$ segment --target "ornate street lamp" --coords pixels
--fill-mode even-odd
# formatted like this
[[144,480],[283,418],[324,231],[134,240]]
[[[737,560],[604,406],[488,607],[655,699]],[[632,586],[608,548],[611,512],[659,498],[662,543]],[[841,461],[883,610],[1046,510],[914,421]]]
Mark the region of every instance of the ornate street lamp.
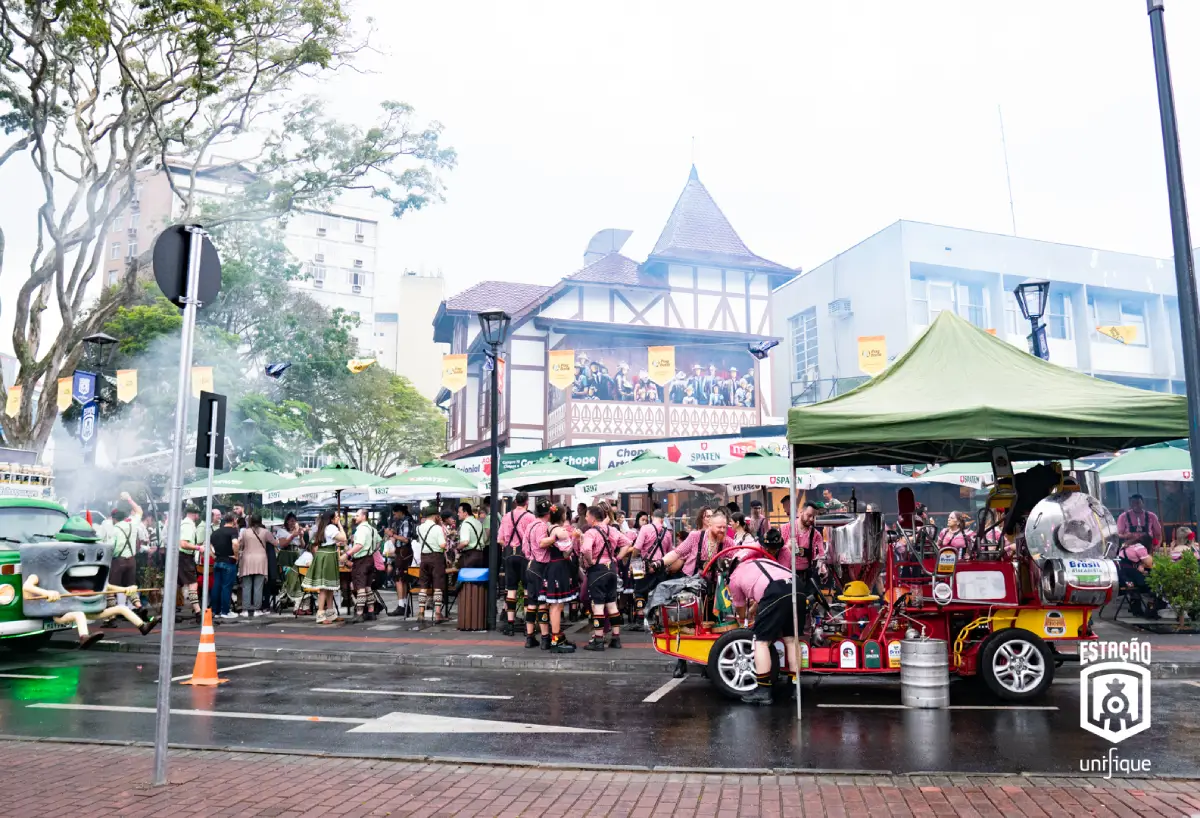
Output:
[[1029,340],[1031,354],[1044,360],[1049,360],[1049,351],[1047,342],[1045,325],[1040,323],[1040,319],[1046,314],[1050,284],[1047,280],[1029,279],[1015,286],[1013,293],[1023,316],[1030,321],[1031,329]]
[[499,551],[497,541],[499,522],[499,485],[500,463],[498,438],[499,390],[499,360],[500,350],[507,338],[511,318],[504,310],[490,309],[479,313],[482,340],[488,347],[488,359],[491,365],[490,426],[491,438],[490,454],[491,468],[490,497],[490,527],[489,540],[486,626],[490,630],[495,628],[497,613],[497,594],[499,567]]
[[102,376],[107,368],[118,343],[117,338],[102,332],[98,332],[83,338],[82,341],[85,347],[85,355],[91,360],[95,362]]

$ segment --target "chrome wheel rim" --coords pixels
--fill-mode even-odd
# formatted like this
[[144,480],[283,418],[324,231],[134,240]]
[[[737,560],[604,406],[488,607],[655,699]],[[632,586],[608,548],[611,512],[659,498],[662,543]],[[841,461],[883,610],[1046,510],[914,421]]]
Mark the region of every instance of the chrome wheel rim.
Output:
[[731,688],[740,693],[748,693],[756,687],[753,646],[750,639],[737,639],[726,644],[718,656],[718,671],[723,681]]
[[997,681],[1004,689],[1014,693],[1027,693],[1040,685],[1046,674],[1046,664],[1044,656],[1032,643],[1024,640],[1014,639],[1001,644],[993,656],[991,664],[993,675]]

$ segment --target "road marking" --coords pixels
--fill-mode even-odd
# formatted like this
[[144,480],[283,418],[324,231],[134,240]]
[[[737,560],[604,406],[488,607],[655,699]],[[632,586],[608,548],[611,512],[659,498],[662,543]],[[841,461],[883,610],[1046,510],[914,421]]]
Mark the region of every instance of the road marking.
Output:
[[371,690],[320,687],[310,689],[310,692],[319,692],[376,695],[405,696],[414,697],[436,697],[489,700],[510,700],[514,697],[507,695],[467,694],[455,693],[420,692],[405,691]]
[[[297,721],[363,725],[371,720],[363,718],[333,717],[243,712],[233,711],[221,711],[186,709],[171,709],[170,714],[243,719],[255,719],[285,721]],[[155,708],[143,707],[56,703],[37,703],[26,706],[30,708],[63,710],[153,714],[157,712]]]
[[1190,680],[1185,682],[1185,683],[1193,686],[1200,687],[1200,681]]
[[0,673],[0,678],[32,680],[51,680],[59,678],[55,675],[18,674]]
[[643,703],[652,703],[657,702],[667,695],[672,690],[684,682],[686,677],[681,678],[674,678],[668,681],[656,690],[643,699]]
[[464,733],[612,733],[608,730],[579,728],[552,725],[451,717],[426,714],[394,712],[353,728],[348,732],[377,733],[433,733],[450,735]]
[[[222,673],[266,664],[273,662],[275,660],[263,660],[254,662],[222,668],[218,668],[218,673]],[[171,681],[174,682],[182,681],[191,678],[193,674],[187,674],[175,677],[172,677]]]
[[[929,709],[1003,711],[1056,711],[1060,708],[1056,706],[1025,706],[979,705],[959,705]],[[841,709],[845,708],[868,709],[920,710],[924,708],[912,708],[902,704],[855,704],[851,703],[841,704],[819,703],[816,707],[821,708]]]

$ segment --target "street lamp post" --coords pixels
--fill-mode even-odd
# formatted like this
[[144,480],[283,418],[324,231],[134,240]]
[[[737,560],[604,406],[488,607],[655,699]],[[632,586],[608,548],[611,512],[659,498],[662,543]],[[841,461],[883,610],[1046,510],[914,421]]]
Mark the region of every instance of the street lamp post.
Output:
[[[94,398],[99,403],[107,402],[103,396],[105,379],[112,356],[118,342],[114,337],[102,332],[98,332],[82,338],[86,356],[96,368],[97,379]],[[89,465],[94,465],[98,446],[98,441],[85,451],[85,462]]]
[[1046,336],[1046,326],[1039,321],[1046,312],[1050,285],[1048,281],[1037,279],[1029,279],[1019,284],[1014,288],[1013,293],[1024,318],[1030,321],[1031,331],[1029,342],[1031,354],[1044,360],[1049,360],[1049,352]]
[[[1148,0],[1159,107],[1163,140],[1173,244],[1173,253],[1181,331],[1182,348],[1189,420],[1189,444],[1193,474],[1200,468],[1200,353],[1198,335],[1200,312],[1191,241],[1171,76],[1165,36],[1163,0]],[[1200,513],[1200,480],[1193,480],[1193,513]]]
[[497,540],[499,524],[499,484],[500,468],[499,445],[499,392],[500,384],[499,361],[500,349],[506,340],[511,318],[504,310],[494,309],[479,313],[482,339],[487,346],[491,369],[490,418],[490,470],[490,513],[486,626],[488,630],[495,629],[497,613],[497,594],[499,567],[499,552]]

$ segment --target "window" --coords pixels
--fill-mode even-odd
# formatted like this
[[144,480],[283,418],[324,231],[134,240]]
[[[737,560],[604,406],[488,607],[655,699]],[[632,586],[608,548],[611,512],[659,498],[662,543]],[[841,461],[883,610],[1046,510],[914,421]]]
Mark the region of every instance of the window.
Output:
[[1071,299],[1067,293],[1057,292],[1052,289],[1049,296],[1048,314],[1046,319],[1048,336],[1053,339],[1064,340],[1071,340],[1073,336],[1073,325],[1071,313]]
[[326,214],[318,214],[316,221],[316,232],[318,236],[324,236],[331,232],[334,225],[334,218]]
[[1127,345],[1134,346],[1148,346],[1145,318],[1145,303],[1141,301],[1089,295],[1089,306],[1092,317],[1092,339],[1101,343],[1116,344],[1120,342],[1099,332],[1095,327],[1104,326],[1129,326],[1134,328],[1134,339]]
[[310,272],[313,283],[315,287],[322,287],[326,277],[326,268],[322,265],[317,265],[315,264],[310,266]]
[[929,324],[929,312],[927,283],[924,278],[918,277],[910,278],[913,324],[924,326]]
[[983,287],[977,284],[959,283],[957,287],[957,314],[982,330],[989,328],[988,312],[986,304],[986,299]]
[[112,242],[110,249],[110,260],[119,260],[121,257],[121,242]]
[[359,271],[350,271],[350,283],[356,292],[361,290],[365,286],[367,281],[367,274]]
[[132,259],[137,257],[138,253],[138,245],[136,241],[130,241],[128,245],[127,252],[127,258]]
[[398,313],[393,312],[389,313],[375,313],[375,323],[398,323]]
[[129,227],[132,230],[136,230],[140,225],[140,212],[130,212]]
[[925,327],[943,311],[951,311],[981,328],[989,328],[990,324],[986,293],[982,285],[970,283],[927,279],[921,275],[910,278],[913,324]]
[[818,346],[816,312],[815,307],[790,317],[789,324],[793,348],[794,372],[794,380],[799,381],[807,380],[809,370],[818,366]]

